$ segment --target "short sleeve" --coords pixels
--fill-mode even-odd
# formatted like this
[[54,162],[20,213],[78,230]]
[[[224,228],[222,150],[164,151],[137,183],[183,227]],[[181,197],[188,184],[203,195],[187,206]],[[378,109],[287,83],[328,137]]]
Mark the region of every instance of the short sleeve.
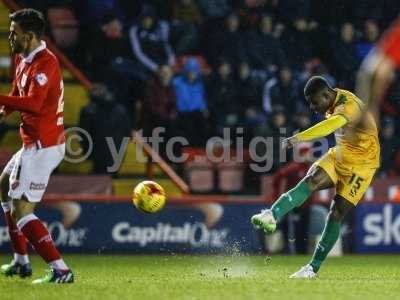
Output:
[[398,67],[400,67],[400,17],[385,33],[380,41],[378,45],[379,49],[388,56],[390,57],[394,64]]
[[353,123],[358,121],[361,117],[362,111],[360,105],[354,99],[348,98],[345,102],[335,107],[334,111],[332,115],[333,116],[337,115],[341,115],[347,119],[349,123]]

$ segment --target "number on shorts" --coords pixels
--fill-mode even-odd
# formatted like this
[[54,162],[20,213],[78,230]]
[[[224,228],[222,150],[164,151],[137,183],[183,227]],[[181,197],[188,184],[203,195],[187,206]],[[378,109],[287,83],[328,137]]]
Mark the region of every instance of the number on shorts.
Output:
[[353,174],[349,182],[352,186],[351,191],[350,189],[350,194],[353,196],[355,196],[360,188],[361,187],[361,183],[365,180],[361,177],[360,177],[355,174]]

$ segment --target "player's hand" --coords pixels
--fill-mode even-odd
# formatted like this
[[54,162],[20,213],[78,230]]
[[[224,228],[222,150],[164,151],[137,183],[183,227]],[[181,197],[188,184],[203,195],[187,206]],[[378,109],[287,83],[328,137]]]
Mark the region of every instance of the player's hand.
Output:
[[282,148],[285,149],[289,149],[293,147],[295,147],[293,146],[299,142],[299,141],[297,137],[296,136],[292,136],[292,137],[287,138],[282,141]]

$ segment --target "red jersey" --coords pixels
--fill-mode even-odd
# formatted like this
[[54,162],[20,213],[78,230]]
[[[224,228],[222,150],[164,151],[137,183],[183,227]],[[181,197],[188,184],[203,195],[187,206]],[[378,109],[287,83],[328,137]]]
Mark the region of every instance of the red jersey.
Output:
[[400,67],[400,17],[385,33],[380,41],[378,46],[386,55],[390,57],[393,62],[396,66],[396,67]]
[[42,42],[40,46],[30,53],[27,58],[17,54],[15,61],[15,74],[12,91],[9,96],[0,95],[0,105],[4,105],[4,111],[8,114],[15,110],[21,112],[21,118],[20,133],[24,145],[30,145],[35,143],[43,147],[48,147],[63,143],[65,141],[63,121],[63,84],[61,71],[58,60],[53,53],[46,48],[45,42]]

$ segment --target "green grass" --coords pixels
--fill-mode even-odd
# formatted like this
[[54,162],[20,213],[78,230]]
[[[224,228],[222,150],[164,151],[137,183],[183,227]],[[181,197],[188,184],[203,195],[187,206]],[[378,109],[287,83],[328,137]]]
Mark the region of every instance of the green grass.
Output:
[[[115,299],[119,300],[130,299],[156,300],[161,299],[199,299],[203,300],[212,299],[327,299],[398,299],[400,292],[400,265],[399,258],[395,256],[347,256],[343,258],[329,258],[321,270],[318,279],[308,280],[289,280],[288,276],[306,262],[308,258],[299,256],[293,257],[272,256],[269,260],[262,256],[175,256],[66,256],[65,258],[75,272],[77,282],[72,285],[55,285],[31,286],[30,281],[17,278],[0,278],[0,299],[59,299]],[[34,278],[42,275],[46,267],[38,258],[33,257]]]

